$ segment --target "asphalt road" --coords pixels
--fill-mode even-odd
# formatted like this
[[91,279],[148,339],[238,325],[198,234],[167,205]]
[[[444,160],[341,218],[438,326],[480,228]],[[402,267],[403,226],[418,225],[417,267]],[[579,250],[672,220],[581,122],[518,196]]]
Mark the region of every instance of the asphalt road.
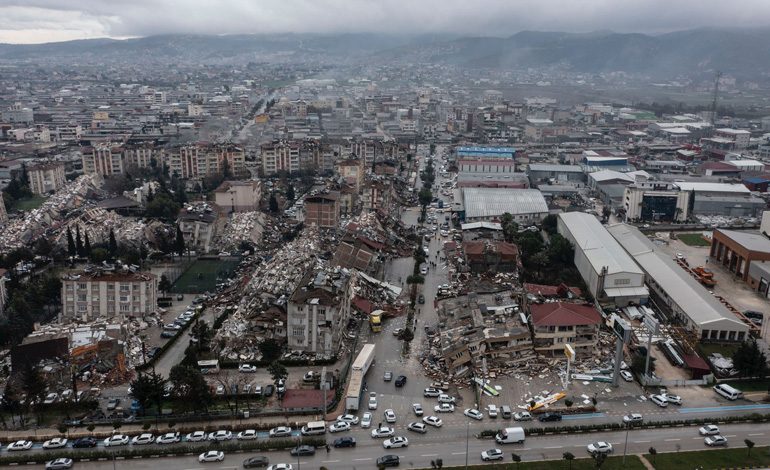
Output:
[[[465,464],[467,444],[469,463],[481,463],[480,452],[497,447],[507,454],[515,452],[525,460],[561,459],[564,452],[570,452],[579,457],[587,456],[586,445],[598,441],[608,441],[614,446],[614,455],[622,455],[626,438],[626,431],[602,433],[580,434],[531,437],[521,444],[496,445],[492,440],[480,440],[470,436],[466,443],[466,430],[461,428],[430,429],[426,435],[419,436],[405,431],[396,433],[410,438],[410,444],[407,448],[386,450],[382,448],[382,440],[369,438],[368,431],[355,428],[349,433],[357,437],[357,447],[352,449],[333,449],[328,453],[321,448],[314,457],[301,457],[297,466],[297,458],[290,457],[287,451],[256,453],[229,454],[222,463],[200,464],[195,456],[118,461],[115,468],[124,469],[153,469],[162,468],[166,470],[221,469],[240,468],[242,460],[251,455],[267,455],[272,463],[292,463],[295,468],[317,469],[322,466],[338,470],[374,468],[376,459],[384,454],[396,454],[402,458],[402,467],[430,468],[430,459],[442,458],[446,466]],[[658,452],[668,452],[706,449],[703,437],[698,435],[697,427],[633,430],[628,433],[627,453],[632,454],[646,453],[650,447],[655,447]],[[770,444],[770,430],[750,424],[721,425],[722,434],[728,439],[728,447],[744,447],[743,440],[750,439],[760,446]],[[99,470],[113,468],[112,461],[77,463],[77,469]],[[403,423],[396,428],[403,429]]]

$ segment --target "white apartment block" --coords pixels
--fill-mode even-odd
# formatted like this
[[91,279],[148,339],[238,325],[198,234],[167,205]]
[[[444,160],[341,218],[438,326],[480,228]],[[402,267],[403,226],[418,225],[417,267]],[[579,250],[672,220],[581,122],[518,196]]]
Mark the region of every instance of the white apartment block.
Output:
[[222,172],[226,161],[232,175],[245,174],[245,153],[242,148],[234,146],[187,145],[175,148],[164,153],[164,159],[171,173],[181,178],[199,178],[217,174]]
[[124,170],[122,153],[122,149],[120,146],[107,143],[98,143],[93,146],[83,149],[82,160],[83,172],[86,174],[97,174],[101,176],[109,176],[122,174]]
[[62,163],[53,162],[51,163],[43,163],[29,167],[27,170],[31,193],[40,195],[59,190],[66,184],[65,173],[65,165]]
[[271,175],[280,172],[294,173],[300,171],[300,145],[297,143],[290,143],[282,141],[275,141],[277,142],[267,143],[260,146],[263,175]]
[[83,272],[67,274],[62,279],[62,310],[59,317],[60,323],[75,321],[84,322],[94,321],[98,318],[116,318],[125,319],[129,317],[138,317],[155,312],[157,305],[158,278],[152,273],[113,272],[105,272],[99,271],[90,273]]

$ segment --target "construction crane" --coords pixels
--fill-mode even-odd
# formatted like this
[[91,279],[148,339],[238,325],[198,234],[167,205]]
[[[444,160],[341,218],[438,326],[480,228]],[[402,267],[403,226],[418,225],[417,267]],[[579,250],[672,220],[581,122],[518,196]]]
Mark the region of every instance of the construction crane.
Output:
[[716,77],[714,85],[712,101],[711,108],[711,120],[712,130],[715,123],[717,111],[717,106],[719,86],[720,80],[722,76],[722,72],[717,70]]

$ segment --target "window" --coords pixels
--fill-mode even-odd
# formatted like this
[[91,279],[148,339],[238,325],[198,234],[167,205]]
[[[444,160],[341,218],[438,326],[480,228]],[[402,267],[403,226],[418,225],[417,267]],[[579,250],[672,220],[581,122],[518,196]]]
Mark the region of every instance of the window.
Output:
[[87,284],[85,283],[79,283],[78,286],[79,289],[87,289]]
[[87,295],[85,294],[78,294],[77,299],[80,302],[85,302],[87,299]]
[[614,285],[630,285],[630,279],[615,279],[614,281]]
[[298,327],[293,327],[292,330],[292,336],[299,337],[304,337],[304,328]]
[[130,310],[130,306],[126,304],[127,305],[120,305],[119,310],[120,308],[120,312],[129,312]]

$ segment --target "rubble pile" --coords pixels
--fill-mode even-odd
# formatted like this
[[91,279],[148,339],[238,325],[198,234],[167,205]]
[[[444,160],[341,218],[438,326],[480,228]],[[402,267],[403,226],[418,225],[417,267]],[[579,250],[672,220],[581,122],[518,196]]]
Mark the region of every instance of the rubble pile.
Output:
[[82,206],[86,203],[88,195],[99,188],[98,179],[85,175],[69,183],[45,201],[42,206],[26,213],[23,217],[14,219],[0,230],[0,244],[3,251],[9,251],[26,245],[44,234],[47,229],[57,226],[60,220],[64,217],[63,213]]
[[264,229],[265,221],[264,214],[258,211],[249,212],[234,213],[221,235],[220,245],[222,249],[233,251],[242,241],[246,241],[256,244],[261,240]]
[[[96,207],[86,208],[78,217],[69,220],[67,224],[74,233],[75,227],[79,227],[83,236],[87,233],[91,243],[106,243],[109,239],[110,230],[114,231],[116,240],[121,243],[127,243],[137,248],[146,237],[145,232],[146,225],[142,220],[124,217],[114,212]],[[55,243],[67,247],[66,232],[63,226]]]

